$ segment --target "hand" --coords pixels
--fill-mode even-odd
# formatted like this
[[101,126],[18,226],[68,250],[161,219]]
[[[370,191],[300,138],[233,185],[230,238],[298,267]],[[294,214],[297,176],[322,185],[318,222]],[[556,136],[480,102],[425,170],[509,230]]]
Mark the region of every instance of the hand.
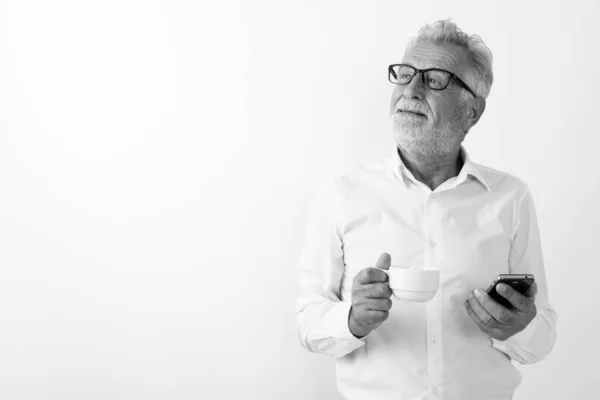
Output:
[[387,282],[389,277],[382,269],[388,270],[391,264],[391,256],[387,253],[383,253],[379,258],[375,268],[366,268],[359,272],[354,279],[352,289],[352,305],[350,310],[348,323],[351,333],[358,338],[366,336],[388,318],[392,303],[390,298],[392,293]]
[[521,294],[508,285],[504,284],[498,284],[497,289],[500,295],[504,297],[513,305],[514,309],[509,309],[503,306],[491,298],[484,290],[478,289],[471,293],[465,303],[466,310],[470,317],[482,331],[486,333],[491,337],[498,340],[503,341],[521,331],[536,317],[537,310],[534,302],[537,291],[537,284],[534,282],[524,295]]

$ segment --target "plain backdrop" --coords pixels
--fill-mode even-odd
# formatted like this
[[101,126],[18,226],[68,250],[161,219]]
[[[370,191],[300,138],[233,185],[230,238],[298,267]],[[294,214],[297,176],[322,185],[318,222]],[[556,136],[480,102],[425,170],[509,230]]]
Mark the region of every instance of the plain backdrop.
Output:
[[529,184],[538,211],[551,301],[559,315],[558,340],[553,352],[541,363],[519,368],[525,377],[515,399],[596,399],[599,381],[595,364],[599,358],[597,297],[600,266],[595,255],[600,221],[598,165],[598,94],[600,90],[597,23],[600,12],[598,1],[257,1],[65,1],[0,1],[0,399],[137,399],[337,399],[333,359],[305,351],[298,343],[295,326],[296,268],[303,244],[309,197],[321,179],[388,156],[394,147],[387,115],[392,88],[385,68],[401,59],[406,41],[424,24],[451,17],[466,32],[480,34],[493,53],[495,80],[483,117],[464,143],[474,161],[515,174]]

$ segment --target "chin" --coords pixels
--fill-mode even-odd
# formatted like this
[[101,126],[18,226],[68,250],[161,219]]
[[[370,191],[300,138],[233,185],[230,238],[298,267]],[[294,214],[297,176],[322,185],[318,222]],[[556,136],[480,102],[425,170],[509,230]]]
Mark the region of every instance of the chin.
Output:
[[410,157],[416,159],[424,159],[437,158],[441,158],[447,155],[437,149],[433,149],[428,146],[415,146],[409,147],[398,145],[402,152],[406,154]]
[[442,158],[452,154],[457,145],[461,143],[463,138],[459,137],[456,131],[449,127],[438,131],[426,125],[420,124],[417,126],[413,123],[404,120],[396,119],[392,119],[392,131],[397,146],[405,153],[411,157],[416,158]]
[[394,137],[396,144],[401,150],[404,153],[413,158],[440,158],[448,156],[452,153],[454,146],[454,142],[447,142],[440,138],[426,137],[414,135],[414,133],[408,134],[401,132],[394,132]]
[[433,129],[427,120],[419,118],[411,118],[403,117],[398,114],[394,114],[391,119],[393,129],[396,130],[403,131],[407,133],[414,132],[418,134],[419,131],[424,131]]

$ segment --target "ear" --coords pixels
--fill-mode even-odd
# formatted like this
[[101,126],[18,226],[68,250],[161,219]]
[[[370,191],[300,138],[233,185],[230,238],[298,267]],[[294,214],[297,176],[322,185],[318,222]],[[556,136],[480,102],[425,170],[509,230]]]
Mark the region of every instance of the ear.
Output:
[[467,108],[467,131],[475,125],[479,120],[484,111],[486,106],[486,102],[485,98],[478,97],[468,101]]

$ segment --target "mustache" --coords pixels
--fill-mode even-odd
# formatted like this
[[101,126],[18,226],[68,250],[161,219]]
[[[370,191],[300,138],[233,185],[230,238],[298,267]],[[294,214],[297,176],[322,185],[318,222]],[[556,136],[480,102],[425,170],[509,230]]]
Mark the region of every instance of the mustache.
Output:
[[400,110],[405,111],[409,111],[415,113],[419,113],[429,117],[430,115],[430,110],[425,104],[411,101],[404,100],[400,99],[396,104],[394,108],[394,113]]

